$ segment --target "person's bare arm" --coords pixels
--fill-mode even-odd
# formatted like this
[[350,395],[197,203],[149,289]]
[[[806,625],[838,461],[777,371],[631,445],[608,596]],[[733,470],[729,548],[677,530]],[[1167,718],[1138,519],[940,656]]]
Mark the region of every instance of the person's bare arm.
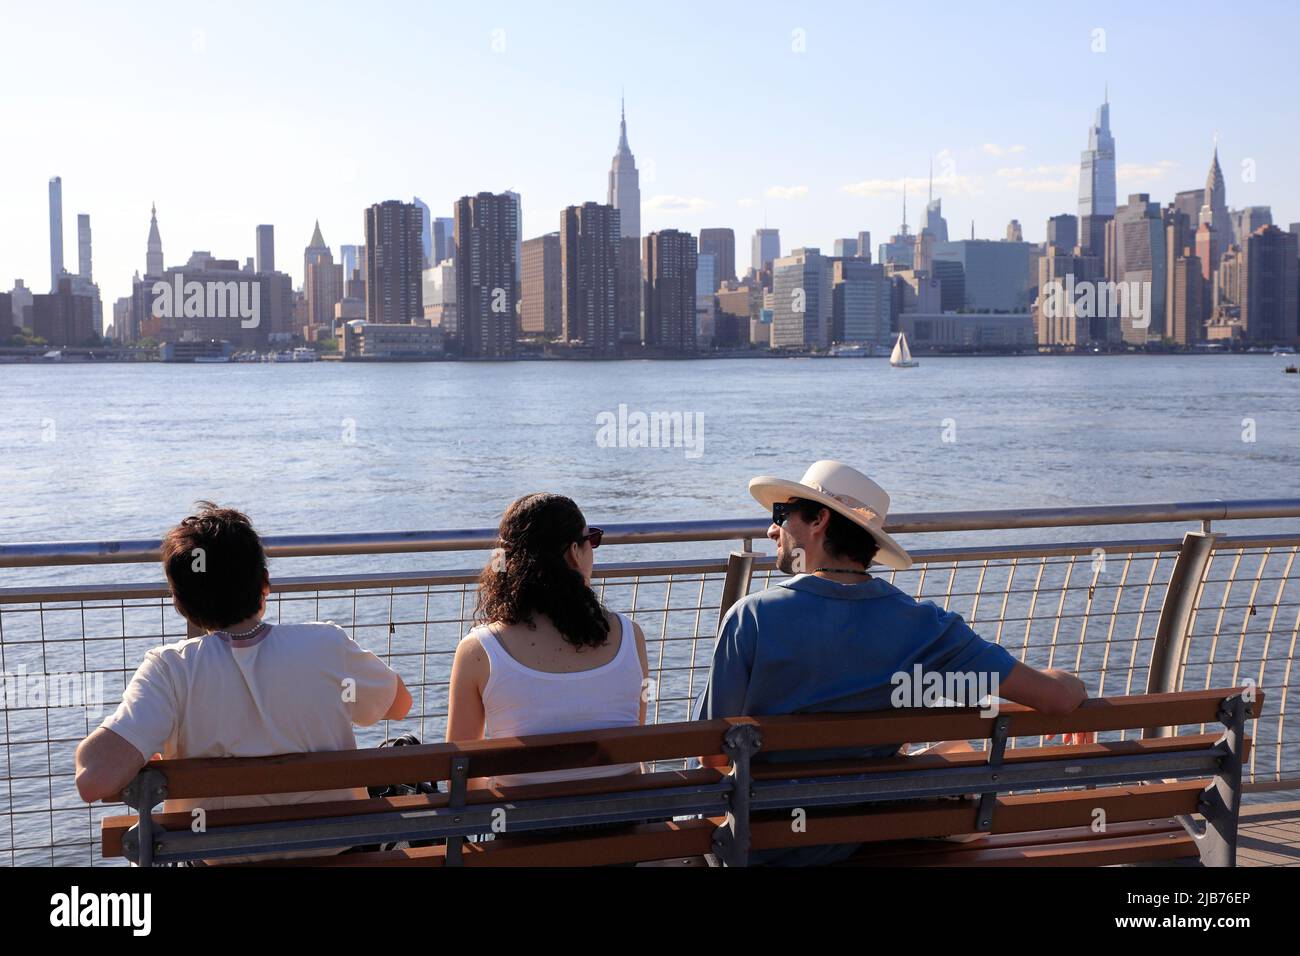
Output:
[[634,636],[643,677],[640,700],[638,721],[640,725],[645,725],[648,711],[648,701],[655,690],[651,680],[644,634],[641,627],[632,621]]
[[[485,726],[485,714],[481,692],[490,674],[490,662],[477,637],[467,637],[458,645],[453,662],[450,680],[448,717],[446,738],[448,742],[479,740],[483,738]],[[467,781],[470,787],[487,787],[488,777],[476,777]]]
[[412,696],[399,675],[397,675],[397,688],[392,705],[381,719],[386,720],[400,720],[407,716],[413,704]]
[[999,696],[1047,714],[1060,715],[1072,712],[1088,698],[1085,686],[1079,678],[1065,671],[1057,669],[1038,670],[1018,662],[1007,677],[1001,681],[998,691]]
[[76,773],[75,780],[79,795],[87,802],[119,799],[121,793],[147,761],[137,748],[114,731],[100,727],[81,742],[76,751],[75,760]]

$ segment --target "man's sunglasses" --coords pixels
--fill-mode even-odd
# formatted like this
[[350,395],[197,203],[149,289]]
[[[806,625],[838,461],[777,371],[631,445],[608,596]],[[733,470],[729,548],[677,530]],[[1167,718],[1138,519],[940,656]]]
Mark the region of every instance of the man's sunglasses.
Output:
[[783,526],[790,515],[799,509],[799,503],[795,502],[777,502],[772,505],[772,523],[778,526]]
[[581,536],[579,540],[584,540],[588,542],[593,549],[599,548],[603,537],[603,530],[599,528],[590,528],[587,534]]

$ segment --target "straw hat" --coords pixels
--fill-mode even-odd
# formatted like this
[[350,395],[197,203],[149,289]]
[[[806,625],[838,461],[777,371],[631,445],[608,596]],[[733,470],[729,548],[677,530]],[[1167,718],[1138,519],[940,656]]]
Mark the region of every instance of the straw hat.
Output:
[[749,492],[765,509],[794,497],[819,503],[852,521],[868,531],[879,547],[874,563],[898,570],[906,570],[913,564],[910,556],[884,529],[891,497],[881,487],[856,469],[838,461],[822,460],[813,464],[798,482],[767,476],[754,477],[749,483]]

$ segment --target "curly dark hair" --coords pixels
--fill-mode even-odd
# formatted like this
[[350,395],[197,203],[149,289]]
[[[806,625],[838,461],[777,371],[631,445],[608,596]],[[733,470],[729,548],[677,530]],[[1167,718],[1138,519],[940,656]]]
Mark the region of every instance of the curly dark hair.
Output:
[[536,613],[546,614],[566,641],[578,648],[603,646],[608,639],[610,627],[603,606],[581,574],[564,560],[569,545],[581,541],[587,525],[583,513],[570,498],[557,494],[537,493],[518,498],[506,511],[499,525],[500,549],[480,575],[476,615],[477,623],[525,624],[534,629]]
[[217,630],[245,620],[258,613],[262,605],[263,587],[267,577],[267,560],[262,544],[248,517],[238,510],[220,507],[208,501],[199,501],[197,513],[185,518],[163,538],[161,550],[163,567],[178,610],[190,623],[208,630]]
[[825,547],[828,554],[851,560],[870,568],[880,547],[868,531],[839,513],[819,503],[805,499],[797,499],[799,512],[806,522],[815,521],[822,510],[826,510],[830,517],[826,528]]

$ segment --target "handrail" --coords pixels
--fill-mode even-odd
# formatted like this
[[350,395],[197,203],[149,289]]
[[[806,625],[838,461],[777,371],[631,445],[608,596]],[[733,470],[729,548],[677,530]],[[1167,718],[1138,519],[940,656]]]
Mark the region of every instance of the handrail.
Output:
[[[1008,509],[961,512],[924,512],[895,514],[884,526],[891,534],[997,530],[1277,518],[1300,518],[1300,498],[1266,499],[1108,505],[1059,508]],[[497,530],[486,528],[268,536],[263,539],[269,558],[489,550],[497,545]],[[160,541],[155,539],[0,544],[0,568],[157,562],[160,558]],[[692,521],[642,522],[603,524],[606,544],[641,544],[755,539],[764,537],[770,524],[761,517]]]

